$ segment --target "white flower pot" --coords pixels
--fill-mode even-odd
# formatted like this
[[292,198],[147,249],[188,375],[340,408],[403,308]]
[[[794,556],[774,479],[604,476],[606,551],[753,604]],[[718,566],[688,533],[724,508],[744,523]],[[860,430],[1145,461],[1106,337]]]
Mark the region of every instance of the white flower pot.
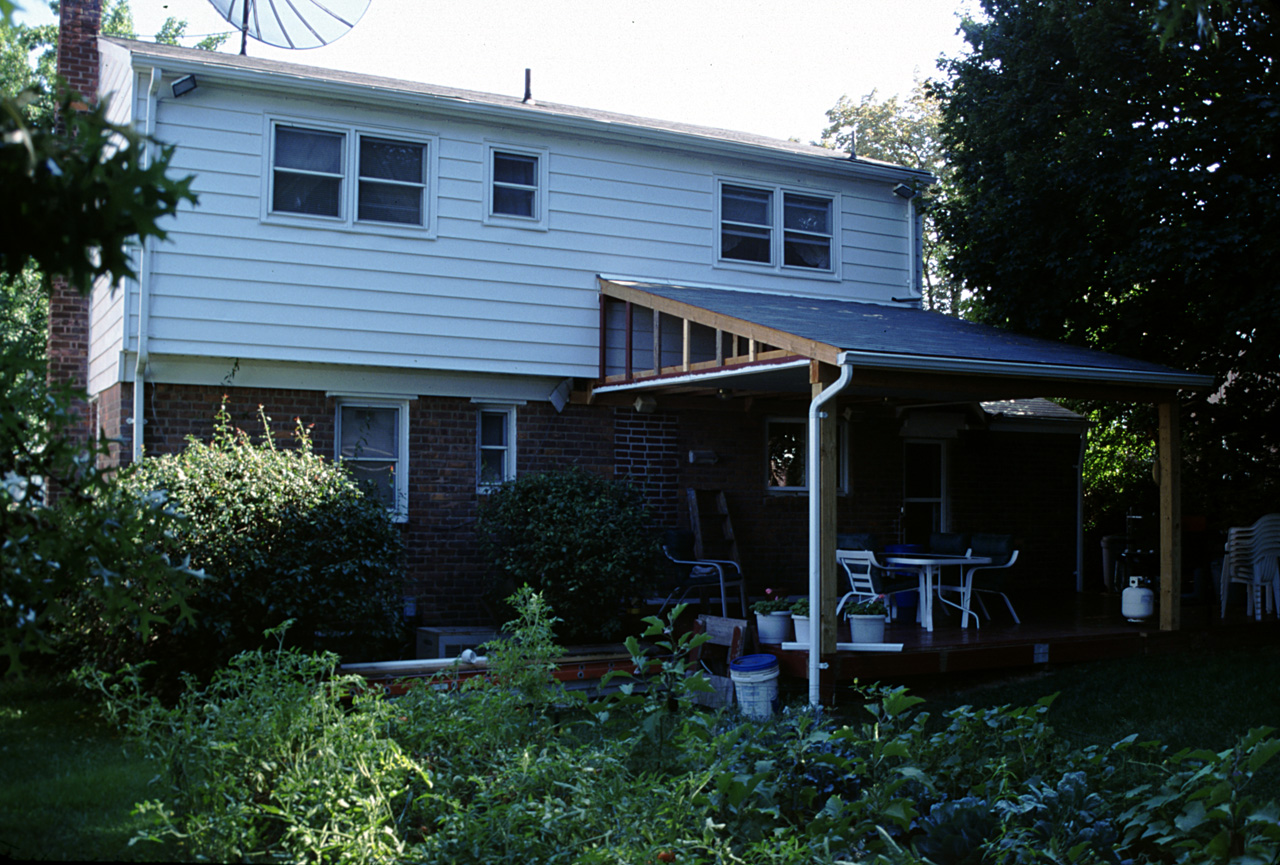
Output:
[[808,615],[802,615],[792,614],[792,618],[795,634],[795,641],[799,643],[808,643],[810,640],[810,620]]
[[756,613],[757,626],[760,643],[778,644],[785,641],[789,638],[791,630],[791,615],[789,611],[780,611],[766,614]]
[[851,642],[856,643],[884,643],[885,619],[883,614],[874,615],[853,615],[849,616],[851,632]]

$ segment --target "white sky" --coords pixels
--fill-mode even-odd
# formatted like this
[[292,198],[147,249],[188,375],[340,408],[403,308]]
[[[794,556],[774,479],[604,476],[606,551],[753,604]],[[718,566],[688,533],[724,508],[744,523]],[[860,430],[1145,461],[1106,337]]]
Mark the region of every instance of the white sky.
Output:
[[[965,45],[957,32],[960,11],[976,12],[976,3],[965,0],[372,0],[367,13],[351,32],[326,48],[290,52],[249,41],[249,55],[495,93],[522,96],[525,68],[531,68],[534,99],[806,141],[817,140],[826,122],[825,113],[844,93],[856,99],[876,88],[882,96],[907,93],[916,77],[935,76],[938,55],[958,56]],[[231,29],[206,0],[132,0],[135,28],[141,38],[149,38],[169,15],[186,19],[191,37]],[[19,22],[43,23],[53,20],[44,0],[20,0]],[[222,49],[239,51],[238,33]]]

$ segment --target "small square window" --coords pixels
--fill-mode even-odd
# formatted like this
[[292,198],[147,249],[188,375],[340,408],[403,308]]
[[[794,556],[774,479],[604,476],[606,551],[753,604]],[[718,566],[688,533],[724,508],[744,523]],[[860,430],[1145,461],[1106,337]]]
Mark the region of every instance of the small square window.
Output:
[[358,201],[357,216],[358,220],[415,225],[424,225],[425,171],[427,145],[423,144],[362,136],[360,140]]
[[493,155],[493,180],[492,213],[532,218],[536,217],[536,200],[538,188],[538,158],[534,156],[499,152],[495,151]]
[[[807,492],[809,488],[807,460],[808,442],[808,422],[801,418],[771,418],[766,421],[766,489],[771,492]],[[850,489],[847,457],[849,434],[848,425],[838,420],[836,435],[836,464],[835,468],[837,492],[844,495]]]
[[340,217],[343,173],[342,166],[343,135],[317,130],[277,125],[275,132],[272,195],[273,211],[322,216]]

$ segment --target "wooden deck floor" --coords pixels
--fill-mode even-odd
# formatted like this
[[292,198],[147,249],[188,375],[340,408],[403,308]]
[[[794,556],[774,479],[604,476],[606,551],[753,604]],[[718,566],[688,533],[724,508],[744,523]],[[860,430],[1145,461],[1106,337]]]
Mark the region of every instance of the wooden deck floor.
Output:
[[[1014,600],[1023,623],[1014,625],[1006,610],[992,609],[994,621],[985,621],[980,628],[960,629],[958,618],[939,617],[932,634],[910,622],[889,624],[884,641],[904,644],[901,653],[841,652],[831,660],[832,684],[841,685],[856,679],[866,682],[906,683],[918,677],[1024,668],[1145,654],[1172,653],[1217,647],[1280,644],[1280,623],[1275,616],[1265,616],[1260,623],[1244,616],[1242,610],[1232,610],[1225,621],[1218,618],[1216,610],[1210,604],[1185,602],[1180,631],[1161,632],[1157,620],[1133,624],[1121,617],[1119,595],[1073,595],[1036,601]],[[763,650],[778,656],[784,676],[807,679],[807,653],[765,646]]]

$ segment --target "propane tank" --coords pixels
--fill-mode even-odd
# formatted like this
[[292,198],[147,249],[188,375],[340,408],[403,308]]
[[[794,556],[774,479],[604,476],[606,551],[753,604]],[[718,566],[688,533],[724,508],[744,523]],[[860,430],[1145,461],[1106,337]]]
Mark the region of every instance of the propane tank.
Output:
[[1131,622],[1140,622],[1153,615],[1153,605],[1154,594],[1151,589],[1142,585],[1142,576],[1131,576],[1129,581],[1130,586],[1122,591],[1122,614]]

